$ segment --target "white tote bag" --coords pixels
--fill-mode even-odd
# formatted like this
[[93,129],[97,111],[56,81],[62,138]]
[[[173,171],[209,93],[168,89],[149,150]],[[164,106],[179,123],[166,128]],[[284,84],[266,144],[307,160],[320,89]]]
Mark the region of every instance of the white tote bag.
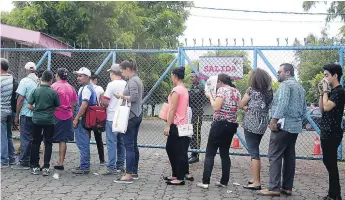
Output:
[[117,105],[115,112],[112,126],[112,130],[113,132],[126,133],[128,124],[129,117],[130,111],[130,104],[126,99],[125,104],[126,105],[122,105],[122,100],[117,102],[118,103],[118,107]]
[[193,126],[191,122],[192,115],[192,111],[190,107],[189,106],[188,104],[186,116],[187,116],[187,123],[182,125],[177,125],[177,126],[179,137],[183,137],[187,136],[188,137],[192,137],[193,133]]

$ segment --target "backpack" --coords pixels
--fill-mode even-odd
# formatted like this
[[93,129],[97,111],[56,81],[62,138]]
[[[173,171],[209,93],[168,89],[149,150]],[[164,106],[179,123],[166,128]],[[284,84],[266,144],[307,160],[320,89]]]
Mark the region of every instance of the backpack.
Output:
[[91,130],[96,129],[102,132],[104,132],[107,116],[106,112],[106,108],[102,106],[98,105],[98,101],[96,96],[96,105],[88,106],[85,113],[83,117],[83,125],[86,130]]
[[12,112],[16,113],[17,98],[18,96],[16,92],[16,91],[18,87],[18,83],[12,75],[13,79],[13,88],[11,100],[11,106]]

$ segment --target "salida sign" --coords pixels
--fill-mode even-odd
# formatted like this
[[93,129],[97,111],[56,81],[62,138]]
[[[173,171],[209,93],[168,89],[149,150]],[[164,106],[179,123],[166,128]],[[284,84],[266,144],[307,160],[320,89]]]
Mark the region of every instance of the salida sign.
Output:
[[209,77],[211,76],[215,76],[221,73],[224,73],[228,75],[234,79],[239,79],[243,78],[243,57],[239,56],[202,56],[201,58],[200,56],[199,69],[200,73],[204,75]]

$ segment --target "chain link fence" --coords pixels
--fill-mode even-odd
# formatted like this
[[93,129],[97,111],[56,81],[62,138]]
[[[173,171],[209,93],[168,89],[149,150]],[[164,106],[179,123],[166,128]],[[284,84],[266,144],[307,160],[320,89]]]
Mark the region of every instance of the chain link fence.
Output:
[[[235,80],[234,84],[243,96],[249,86],[248,80],[250,71],[255,67],[264,69],[272,76],[274,92],[279,85],[275,77],[279,65],[286,62],[294,65],[297,78],[305,89],[307,93],[308,112],[313,121],[318,124],[322,115],[317,108],[318,98],[316,85],[321,79],[322,65],[337,62],[343,63],[344,58],[339,57],[344,56],[342,48],[328,46],[320,48],[302,48],[290,47],[280,48],[242,47],[182,48],[178,50],[98,50],[64,50],[32,49],[28,50],[20,49],[2,49],[2,56],[9,60],[11,73],[19,80],[25,76],[23,68],[28,61],[39,63],[46,51],[50,51],[51,55],[42,61],[38,71],[43,71],[49,67],[54,72],[61,67],[65,67],[71,72],[76,71],[82,67],[86,67],[95,72],[99,71],[98,84],[105,89],[110,80],[109,74],[106,70],[110,68],[113,62],[119,63],[126,59],[133,58],[137,61],[138,73],[144,85],[143,121],[140,128],[138,139],[138,143],[141,147],[160,148],[165,146],[166,138],[163,134],[165,122],[157,117],[163,103],[167,102],[168,95],[173,87],[169,71],[174,67],[181,66],[186,66],[186,75],[185,80],[186,86],[190,89],[192,80],[191,72],[194,70],[206,72],[205,71],[217,73],[223,71],[232,73]],[[318,135],[311,123],[306,118],[303,122],[303,132],[299,135],[296,146],[296,152],[297,156],[311,159],[320,157],[313,154],[315,140]],[[200,145],[199,151],[204,152],[206,148],[208,136],[212,121],[213,111],[208,102],[200,98],[194,100],[204,111],[200,119],[197,132],[202,136],[196,140]],[[234,143],[230,153],[244,156],[248,153],[245,147],[243,128],[239,126],[236,138],[240,139],[239,148]],[[270,132],[268,128],[260,145],[261,154],[267,155],[268,151]],[[77,91],[80,87],[77,83],[77,76],[70,72],[68,81]],[[236,71],[237,62],[242,62],[244,71]],[[238,111],[238,120],[241,124],[244,115],[244,111]],[[227,57],[235,58],[229,63]],[[174,62],[178,57],[178,64]],[[206,66],[214,67],[205,69]],[[200,78],[205,78],[204,73]],[[204,58],[212,58],[212,61]],[[51,61],[49,65],[49,57]]]

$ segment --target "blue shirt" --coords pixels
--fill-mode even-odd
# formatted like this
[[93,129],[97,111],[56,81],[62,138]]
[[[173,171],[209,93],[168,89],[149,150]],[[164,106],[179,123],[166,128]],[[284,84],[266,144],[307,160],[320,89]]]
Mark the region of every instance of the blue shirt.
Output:
[[272,118],[277,119],[285,119],[284,126],[282,129],[288,132],[293,133],[300,133],[302,130],[302,122],[305,116],[306,112],[307,104],[306,106],[305,92],[304,88],[298,83],[294,77],[291,77],[281,83],[277,91],[274,96],[272,108]]
[[33,116],[33,112],[32,111],[28,109],[28,101],[30,97],[33,92],[37,87],[38,82],[38,78],[33,72],[26,77],[21,80],[16,91],[16,93],[24,97],[24,99],[22,107],[19,115],[21,116],[23,115],[28,117],[32,117]]
[[96,98],[97,96],[92,84],[88,84],[88,85],[83,86],[79,89],[78,94],[78,106],[76,110],[76,113],[78,113],[83,101],[87,101],[88,102],[88,106],[92,106],[97,105],[97,100]]

